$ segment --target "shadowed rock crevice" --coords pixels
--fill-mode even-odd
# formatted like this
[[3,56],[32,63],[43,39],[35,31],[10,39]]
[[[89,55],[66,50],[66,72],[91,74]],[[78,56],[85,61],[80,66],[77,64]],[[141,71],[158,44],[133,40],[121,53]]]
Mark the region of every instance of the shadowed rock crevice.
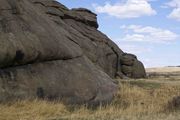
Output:
[[7,0],[7,1],[11,8],[12,12],[12,14],[20,14],[21,12],[20,8],[21,10],[20,5],[21,0]]
[[37,92],[36,93],[38,98],[43,99],[44,99],[44,95],[45,97],[44,92],[44,91],[42,87],[38,87],[37,90]]
[[21,50],[17,50],[16,52],[15,61],[18,61],[16,62],[23,60],[24,56],[24,54]]
[[97,15],[89,10],[84,8],[71,9],[71,10],[54,0],[1,0],[0,3],[0,15],[0,72],[0,102],[8,100],[41,98],[40,99],[60,100],[66,104],[82,104],[95,105],[108,103],[112,100],[118,89],[117,84],[112,79],[116,77],[124,78],[125,77],[138,78],[145,77],[146,75],[143,64],[133,55],[126,54],[112,41],[108,37],[98,30]]

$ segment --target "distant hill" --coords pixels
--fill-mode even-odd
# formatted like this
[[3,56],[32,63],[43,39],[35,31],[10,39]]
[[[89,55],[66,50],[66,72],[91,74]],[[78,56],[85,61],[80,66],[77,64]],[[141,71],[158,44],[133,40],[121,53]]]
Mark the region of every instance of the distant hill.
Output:
[[180,67],[180,66],[166,66],[169,67]]
[[162,73],[167,73],[176,72],[180,72],[180,66],[172,67],[174,66],[169,66],[167,67],[162,67],[152,68],[148,68],[147,67],[146,72],[151,73],[151,72]]

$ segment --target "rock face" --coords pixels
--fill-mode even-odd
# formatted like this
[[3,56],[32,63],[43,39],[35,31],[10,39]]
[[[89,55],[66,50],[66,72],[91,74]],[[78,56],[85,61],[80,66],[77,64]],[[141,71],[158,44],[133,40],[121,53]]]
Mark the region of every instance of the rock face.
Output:
[[38,97],[41,98],[60,100],[68,104],[81,104],[85,103],[92,104],[106,103],[110,102],[117,91],[118,88],[111,78],[127,76],[134,78],[138,78],[145,77],[145,71],[142,63],[138,61],[134,55],[126,54],[104,34],[97,30],[98,26],[96,15],[87,9],[82,8],[70,10],[63,5],[53,0],[0,0],[0,78],[0,102],[2,101],[19,99],[34,98]]
[[130,54],[124,53],[121,58],[122,69],[123,75],[124,73],[127,77],[134,78],[142,78],[146,77],[146,73],[143,65],[140,61],[138,61],[136,56],[132,54]]

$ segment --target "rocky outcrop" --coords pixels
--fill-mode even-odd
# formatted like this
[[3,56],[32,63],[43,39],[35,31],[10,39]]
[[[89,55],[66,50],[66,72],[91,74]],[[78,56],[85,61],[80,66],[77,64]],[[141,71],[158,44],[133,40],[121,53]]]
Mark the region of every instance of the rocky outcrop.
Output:
[[[116,77],[121,77],[125,76],[137,78],[144,77],[145,75],[143,64],[136,59],[138,58],[131,56],[124,56],[125,53],[113,42],[104,34],[97,30],[98,26],[96,15],[87,9],[81,8],[69,10],[67,7],[53,0],[0,0],[0,58],[0,101],[19,99],[32,98],[58,99],[68,104],[81,104],[85,103],[92,104],[107,103],[111,101],[118,88],[112,79]],[[130,72],[125,69],[131,69]]]
[[134,78],[145,78],[146,76],[146,72],[143,65],[140,61],[138,61],[136,56],[132,54],[130,54],[124,53],[121,58],[122,70],[122,71],[127,77]]

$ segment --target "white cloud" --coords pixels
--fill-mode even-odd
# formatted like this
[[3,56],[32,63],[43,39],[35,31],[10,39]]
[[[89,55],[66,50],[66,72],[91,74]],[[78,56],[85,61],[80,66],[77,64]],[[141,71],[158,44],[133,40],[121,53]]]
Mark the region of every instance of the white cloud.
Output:
[[164,5],[168,6],[166,7],[170,7],[173,8],[172,12],[166,17],[173,19],[174,19],[178,21],[180,21],[180,0],[172,0]]
[[157,42],[163,43],[170,42],[176,40],[179,36],[175,33],[169,30],[158,28],[150,26],[147,26],[143,27],[145,26],[135,25],[131,25],[127,26],[123,25],[122,27],[121,25],[121,29],[125,30],[127,31],[126,35],[122,38],[122,40],[127,41],[136,41],[151,42],[155,42],[159,43]]
[[123,1],[119,0],[120,2],[113,5],[109,3],[106,3],[104,6],[94,5],[96,12],[101,13],[106,13],[111,16],[115,16],[115,17],[123,19],[124,18],[135,18],[143,16],[148,16],[155,15],[156,13],[156,11],[154,10],[149,2],[149,1],[153,1],[151,0],[128,0],[125,2],[121,2]]
[[171,0],[171,1],[165,4],[166,5],[170,7],[180,7],[180,0]]
[[173,10],[168,16],[168,18],[170,18],[174,19],[178,21],[180,21],[180,8],[177,8]]

